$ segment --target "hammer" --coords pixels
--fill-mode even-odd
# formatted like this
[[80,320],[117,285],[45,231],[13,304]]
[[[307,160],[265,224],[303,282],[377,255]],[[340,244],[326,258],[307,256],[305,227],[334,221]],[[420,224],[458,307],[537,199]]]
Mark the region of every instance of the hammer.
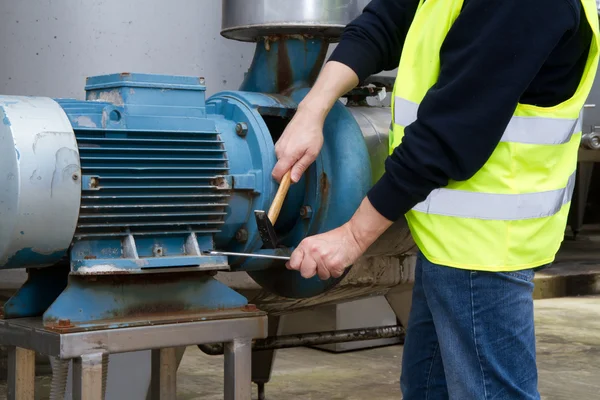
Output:
[[263,247],[267,249],[277,249],[278,239],[274,229],[274,226],[279,215],[284,201],[291,183],[291,171],[288,171],[283,177],[267,215],[264,210],[256,210],[254,211],[259,234],[263,243]]

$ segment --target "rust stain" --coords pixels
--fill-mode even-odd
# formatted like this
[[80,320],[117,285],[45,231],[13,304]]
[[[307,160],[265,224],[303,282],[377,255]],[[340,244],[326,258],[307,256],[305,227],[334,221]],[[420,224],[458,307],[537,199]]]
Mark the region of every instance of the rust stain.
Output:
[[[113,318],[83,321],[85,322],[71,322],[72,325],[68,327],[61,327],[57,320],[51,320],[46,322],[44,326],[46,329],[60,333],[66,333],[99,330],[104,329],[115,329],[119,327],[127,327],[157,325],[205,321],[257,316],[266,316],[264,311],[257,309],[253,311],[249,310],[244,308],[232,308],[216,310],[212,309],[208,310],[203,310],[197,309],[193,310],[173,311],[150,314],[145,312],[141,314],[124,316],[120,315]],[[141,312],[144,310],[131,308],[131,312]],[[81,326],[77,324],[85,324],[89,326]]]
[[139,317],[149,315],[172,315],[179,312],[185,311],[186,303],[179,301],[173,302],[165,302],[137,305],[129,307],[114,313],[114,317]]
[[282,40],[278,44],[277,63],[277,89],[279,93],[283,93],[286,89],[290,88],[293,83],[293,73],[291,63],[289,57],[286,41]]

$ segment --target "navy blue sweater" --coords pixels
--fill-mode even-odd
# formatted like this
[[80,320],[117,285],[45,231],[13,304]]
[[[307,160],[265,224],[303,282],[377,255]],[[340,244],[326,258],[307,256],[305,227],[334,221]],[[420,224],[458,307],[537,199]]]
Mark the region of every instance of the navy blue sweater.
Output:
[[[592,35],[579,0],[464,0],[463,9],[448,34],[441,49],[441,69],[438,81],[429,91],[421,103],[417,121],[406,128],[403,142],[386,161],[384,175],[369,192],[368,197],[375,208],[389,220],[397,220],[418,203],[424,200],[432,190],[448,185],[449,180],[468,180],[483,166],[497,145],[518,103],[546,106],[556,105],[572,96],[578,86],[586,61]],[[354,70],[361,80],[380,71],[395,69],[398,65],[405,37],[415,13],[418,0],[373,0],[358,18],[347,26],[338,45],[330,59],[345,64]]]

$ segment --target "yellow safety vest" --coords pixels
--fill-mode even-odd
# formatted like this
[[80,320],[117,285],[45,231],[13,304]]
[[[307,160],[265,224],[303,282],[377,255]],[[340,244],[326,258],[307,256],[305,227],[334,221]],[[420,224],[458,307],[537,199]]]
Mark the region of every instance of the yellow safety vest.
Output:
[[[434,190],[429,196],[406,214],[411,232],[419,248],[428,260],[437,264],[466,269],[490,271],[511,271],[535,267],[552,262],[563,240],[574,184],[578,150],[581,138],[581,111],[589,93],[597,70],[600,38],[595,0],[581,0],[589,23],[594,34],[585,70],[578,88],[573,97],[554,107],[541,107],[519,104],[499,143],[488,161],[473,177],[465,181],[451,181],[446,187]],[[401,143],[405,127],[416,120],[418,107],[427,92],[438,79],[440,67],[440,49],[449,30],[462,9],[463,0],[421,0],[405,41],[392,98],[392,128],[390,134],[390,153]]]

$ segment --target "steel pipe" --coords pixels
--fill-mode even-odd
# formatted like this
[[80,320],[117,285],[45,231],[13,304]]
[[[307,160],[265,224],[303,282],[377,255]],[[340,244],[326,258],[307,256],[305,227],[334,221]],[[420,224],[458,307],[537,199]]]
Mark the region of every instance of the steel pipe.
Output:
[[[254,340],[252,347],[252,351],[274,350],[288,348],[307,346],[313,346],[338,343],[350,342],[385,338],[404,337],[405,331],[403,327],[399,326],[386,326],[380,327],[319,332],[305,334],[276,336],[268,337],[264,339]],[[216,343],[212,344],[204,344],[198,345],[200,350],[209,355],[222,355],[224,351],[223,343]]]

